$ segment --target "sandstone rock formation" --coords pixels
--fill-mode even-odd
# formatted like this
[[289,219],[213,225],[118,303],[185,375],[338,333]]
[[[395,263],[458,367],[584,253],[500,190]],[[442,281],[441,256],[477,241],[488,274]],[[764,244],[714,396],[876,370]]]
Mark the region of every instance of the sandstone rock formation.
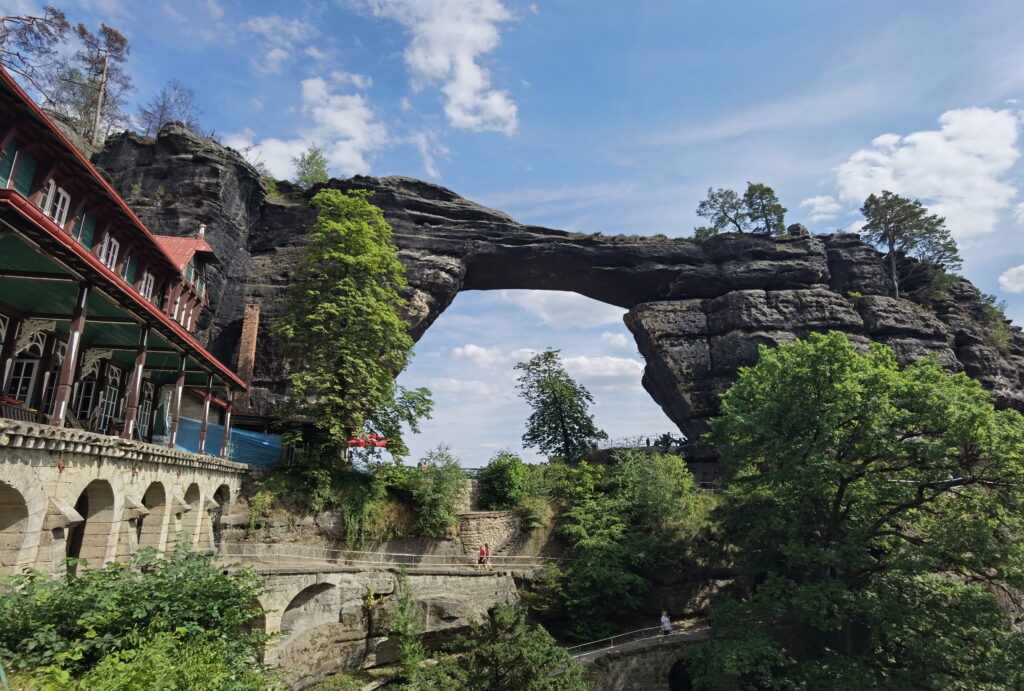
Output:
[[[929,308],[888,297],[890,286],[879,253],[850,234],[807,236],[802,231],[779,241],[747,235],[722,235],[703,242],[665,237],[584,235],[518,224],[506,214],[476,204],[440,186],[404,177],[358,177],[328,183],[338,189],[369,189],[393,228],[410,284],[407,316],[412,334],[419,338],[460,291],[511,288],[570,290],[629,310],[625,319],[647,364],[642,384],[689,438],[698,439],[739,366],[753,364],[759,344],[776,345],[815,331],[841,330],[860,343],[875,341],[891,344],[903,362],[934,354],[948,369],[965,371],[993,392],[999,404],[1024,410],[1024,335],[1012,327],[1009,343],[1000,343],[980,304],[978,291],[966,281],[954,284],[950,298]],[[211,281],[213,304],[200,323],[212,353],[233,366],[244,298],[260,298],[263,314],[251,405],[254,414],[270,414],[283,392],[285,368],[268,332],[290,273],[297,262],[314,215],[305,202],[315,189],[303,195],[285,182],[270,196],[255,170],[230,149],[196,137],[172,122],[155,139],[126,134],[111,139],[96,160],[156,233],[193,234],[201,221],[207,224],[207,237],[221,258],[220,274]],[[693,459],[709,456],[698,446]]]

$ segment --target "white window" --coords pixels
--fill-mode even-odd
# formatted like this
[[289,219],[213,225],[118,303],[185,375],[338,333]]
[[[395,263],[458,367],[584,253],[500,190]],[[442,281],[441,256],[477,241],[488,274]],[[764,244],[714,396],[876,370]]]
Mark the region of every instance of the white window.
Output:
[[139,407],[137,425],[138,423],[139,435],[142,439],[148,438],[149,434],[151,417],[152,417],[153,400],[155,395],[155,388],[153,384],[145,382],[143,386],[143,391],[142,400]]
[[45,184],[41,204],[41,209],[60,226],[64,226],[70,204],[70,196],[64,189],[57,187],[55,181],[51,179]]
[[114,419],[117,413],[120,396],[120,387],[121,373],[120,369],[108,366],[107,371],[107,382],[100,396],[99,407],[99,425],[98,430],[102,433],[107,433],[108,427],[112,419]]
[[119,242],[107,233],[99,250],[98,257],[107,267],[112,269],[116,266],[119,252]]
[[126,254],[124,259],[120,276],[123,280],[128,281],[128,274],[131,267],[132,258],[130,254]]
[[147,271],[144,271],[141,279],[139,283],[139,292],[142,297],[148,300],[152,300],[154,291],[154,286],[155,280],[153,275]]

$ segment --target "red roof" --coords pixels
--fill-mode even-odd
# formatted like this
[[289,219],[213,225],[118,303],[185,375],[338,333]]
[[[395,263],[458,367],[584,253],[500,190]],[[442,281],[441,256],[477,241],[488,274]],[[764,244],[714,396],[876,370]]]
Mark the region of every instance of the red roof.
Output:
[[160,235],[155,235],[154,239],[171,259],[178,270],[182,271],[195,254],[200,252],[213,254],[215,250],[202,238],[183,237]]

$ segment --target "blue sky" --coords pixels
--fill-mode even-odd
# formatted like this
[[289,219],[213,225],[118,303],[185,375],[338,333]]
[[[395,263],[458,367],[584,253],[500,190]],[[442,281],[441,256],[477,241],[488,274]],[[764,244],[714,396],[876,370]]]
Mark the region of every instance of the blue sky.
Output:
[[[1024,168],[1020,156],[1024,93],[1024,10],[1019,0],[882,2],[867,0],[747,2],[649,0],[627,3],[590,0],[329,0],[283,3],[252,0],[81,0],[61,4],[72,22],[107,22],[129,36],[136,99],[143,101],[172,77],[197,90],[204,126],[235,148],[247,147],[280,178],[292,176],[290,158],[313,142],[328,153],[335,176],[406,174],[438,182],[471,199],[502,209],[523,222],[583,232],[689,235],[699,220],[693,212],[709,186],[741,189],[748,180],[770,184],[790,211],[786,218],[820,232],[855,227],[862,198],[883,188],[919,199],[947,219],[965,258],[964,274],[983,290],[1006,300],[1013,321],[1024,324]],[[497,291],[462,294],[423,338],[401,383],[431,387],[438,411],[413,444],[415,454],[446,440],[467,465],[480,465],[498,448],[517,450],[528,410],[514,396],[513,364],[547,346],[562,348],[569,370],[595,394],[597,421],[613,436],[664,431],[671,425],[640,388],[641,361],[617,309],[568,294]],[[5,13],[38,9],[34,1],[5,1]]]

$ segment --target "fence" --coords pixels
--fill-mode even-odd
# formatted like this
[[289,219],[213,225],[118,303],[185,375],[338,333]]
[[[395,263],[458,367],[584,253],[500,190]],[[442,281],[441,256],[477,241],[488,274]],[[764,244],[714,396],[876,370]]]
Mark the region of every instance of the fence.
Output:
[[[432,568],[477,567],[477,555],[444,555],[374,552],[323,548],[310,546],[275,543],[224,543],[218,553],[222,557],[242,560],[267,562],[310,561],[335,565],[358,566],[402,566],[410,568]],[[560,560],[546,557],[514,556],[491,556],[490,561],[492,567],[510,569],[535,569]]]
[[656,434],[637,435],[600,440],[596,444],[599,449],[615,449],[645,447],[654,447],[666,449],[671,448],[676,448],[685,444],[687,440],[684,436],[674,437],[665,433],[654,433]]
[[573,646],[566,649],[574,659],[597,653],[604,653],[631,642],[654,639],[670,639],[674,637],[687,637],[694,634],[706,631],[710,628],[706,626],[676,629],[666,635],[659,626],[644,628]]

